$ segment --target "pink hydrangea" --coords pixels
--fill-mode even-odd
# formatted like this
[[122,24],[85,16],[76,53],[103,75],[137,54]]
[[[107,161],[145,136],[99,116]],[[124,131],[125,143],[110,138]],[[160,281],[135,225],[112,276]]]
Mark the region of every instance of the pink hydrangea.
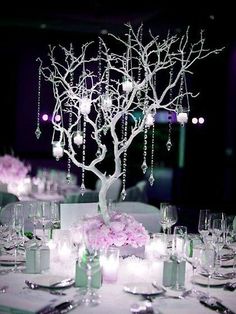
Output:
[[[87,217],[82,224],[82,228],[87,236],[88,245],[96,249],[105,248],[114,245],[119,247],[121,246],[130,245],[136,248],[145,245],[149,237],[148,233],[142,224],[137,221],[131,216],[125,213],[112,212],[110,216],[110,222],[106,225],[100,215]],[[76,231],[76,227],[79,233],[81,230],[81,223],[79,226],[75,227],[74,233]]]
[[0,182],[7,184],[12,183],[18,182],[20,179],[24,179],[32,168],[28,165],[26,165],[21,161],[17,158],[7,154],[5,155],[0,157]]

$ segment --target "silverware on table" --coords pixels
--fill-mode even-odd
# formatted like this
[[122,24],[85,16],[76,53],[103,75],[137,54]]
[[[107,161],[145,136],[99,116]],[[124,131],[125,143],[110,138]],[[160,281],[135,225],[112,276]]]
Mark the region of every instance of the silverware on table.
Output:
[[45,287],[42,287],[35,283],[31,282],[27,280],[25,280],[25,282],[28,288],[30,288],[32,290],[40,290],[49,292],[50,294],[57,295],[65,296],[66,294],[65,292],[60,290],[61,291],[57,290],[51,290],[49,286],[49,288]]
[[224,285],[223,289],[224,287],[224,290],[233,291],[236,289],[236,282],[228,282]]
[[201,304],[209,308],[218,312],[218,313],[227,314],[236,314],[236,313],[231,310],[223,304],[222,303],[220,300],[214,297],[204,296],[205,297],[201,297],[199,300]]

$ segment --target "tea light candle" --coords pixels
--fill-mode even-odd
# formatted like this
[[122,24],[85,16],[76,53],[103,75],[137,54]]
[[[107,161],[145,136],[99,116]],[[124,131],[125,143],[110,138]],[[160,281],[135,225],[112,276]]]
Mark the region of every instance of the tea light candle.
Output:
[[167,247],[165,242],[164,239],[157,237],[159,238],[154,238],[149,241],[145,247],[145,255],[147,259],[150,259],[161,258],[167,254]]
[[69,258],[71,253],[71,249],[67,243],[65,242],[64,242],[60,245],[59,246],[58,250],[58,254],[60,258],[60,259],[65,260],[63,259],[67,259]]

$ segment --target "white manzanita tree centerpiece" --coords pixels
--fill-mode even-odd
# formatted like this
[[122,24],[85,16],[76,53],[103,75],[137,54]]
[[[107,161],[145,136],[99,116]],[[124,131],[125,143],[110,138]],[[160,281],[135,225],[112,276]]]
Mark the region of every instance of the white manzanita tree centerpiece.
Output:
[[[152,130],[152,154],[154,147],[154,132],[156,116],[160,109],[176,114],[177,122],[184,124],[188,119],[190,97],[196,97],[187,88],[188,76],[192,74],[191,67],[197,61],[205,58],[211,54],[218,53],[221,49],[211,50],[205,48],[205,40],[201,31],[198,42],[189,43],[189,29],[181,36],[169,35],[163,40],[149,32],[148,37],[143,35],[144,31],[142,25],[135,31],[131,25],[126,25],[127,31],[122,39],[110,33],[111,39],[115,41],[115,51],[111,51],[106,42],[100,37],[97,46],[91,42],[83,45],[77,57],[72,44],[67,48],[63,46],[56,47],[49,46],[49,59],[44,61],[37,59],[40,63],[39,70],[38,115],[36,134],[38,139],[41,133],[40,126],[41,76],[52,84],[55,101],[52,118],[53,128],[52,144],[54,158],[59,159],[67,154],[69,170],[71,162],[82,170],[81,193],[85,193],[84,173],[91,170],[101,181],[101,187],[99,193],[99,203],[101,214],[105,223],[109,223],[106,194],[109,188],[120,176],[123,182],[122,198],[125,199],[125,184],[127,157],[127,151],[135,138],[143,131],[144,137],[144,159],[142,167],[144,174],[147,168],[146,157],[148,128]],[[106,159],[112,145],[114,167],[112,172],[108,175],[106,171],[101,171],[101,165]],[[88,155],[87,140],[94,142],[96,146],[95,152]],[[171,139],[169,136],[167,144],[167,150],[171,148]],[[152,171],[149,178],[151,185],[154,179]],[[92,55],[95,49],[96,55]]]

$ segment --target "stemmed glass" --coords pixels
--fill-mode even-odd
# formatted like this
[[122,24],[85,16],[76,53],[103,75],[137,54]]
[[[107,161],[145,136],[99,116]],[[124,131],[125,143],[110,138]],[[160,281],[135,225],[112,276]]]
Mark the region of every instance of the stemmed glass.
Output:
[[215,251],[213,247],[208,243],[208,245],[201,250],[200,255],[200,265],[203,271],[207,272],[208,282],[207,281],[208,291],[208,296],[210,296],[210,280],[212,276],[215,271]]
[[185,260],[186,254],[186,249],[187,231],[187,227],[185,226],[176,226],[175,225],[174,230],[172,245],[172,259],[177,262],[176,273],[176,280],[173,286],[172,285],[172,289],[177,290],[183,290],[185,289],[180,282],[179,273],[180,273],[179,268],[181,262]]
[[40,206],[37,207],[37,219],[39,223],[41,223],[43,231],[43,242],[45,245],[46,241],[45,232],[45,228],[51,221],[51,210],[50,203],[48,202],[41,202]]
[[199,213],[198,228],[198,232],[199,232],[204,243],[206,243],[206,238],[209,234],[209,224],[210,210],[208,209],[201,209]]
[[168,235],[170,235],[171,230],[171,226],[173,226],[177,221],[177,210],[176,206],[172,205],[168,203],[160,203],[160,223],[162,227],[164,233],[165,235],[167,230],[166,241],[168,240]]
[[83,295],[82,302],[86,305],[90,305],[94,306],[99,304],[100,302],[100,297],[92,286],[92,281],[93,277],[100,269],[99,255],[99,251],[93,248],[90,241],[90,232],[88,231],[83,230],[83,239],[85,246],[84,254],[81,258],[80,262],[80,266],[85,272],[87,276],[87,285],[84,296]]
[[234,279],[236,276],[236,243],[234,240],[235,234],[236,236],[236,231],[234,228],[234,223],[236,226],[236,216],[232,215],[231,215],[226,218],[227,223],[226,229],[227,231],[227,238],[226,236],[227,242],[227,246],[231,251],[232,249],[233,255],[233,267]]
[[28,217],[31,221],[33,224],[33,239],[35,243],[36,241],[36,226],[38,222],[37,211],[38,202],[33,202],[29,204],[29,212]]
[[216,265],[217,267],[221,265],[221,257],[220,252],[224,246],[225,242],[225,234],[224,236],[225,230],[225,221],[221,219],[214,219],[212,222],[212,244],[215,249],[216,253]]
[[193,253],[191,257],[190,256],[186,256],[186,261],[190,263],[192,267],[192,285],[191,289],[184,292],[185,296],[195,297],[198,298],[205,295],[205,293],[201,291],[196,289],[195,284],[195,273],[196,269],[200,266],[200,252],[202,252],[198,249],[193,249]]
[[12,224],[12,230],[11,228],[12,235],[11,233],[12,240],[14,244],[14,266],[12,270],[14,272],[22,272],[22,269],[18,267],[17,266],[17,260],[18,250],[20,245],[24,244],[24,215],[23,208],[22,204],[16,204],[14,207],[13,219]]

